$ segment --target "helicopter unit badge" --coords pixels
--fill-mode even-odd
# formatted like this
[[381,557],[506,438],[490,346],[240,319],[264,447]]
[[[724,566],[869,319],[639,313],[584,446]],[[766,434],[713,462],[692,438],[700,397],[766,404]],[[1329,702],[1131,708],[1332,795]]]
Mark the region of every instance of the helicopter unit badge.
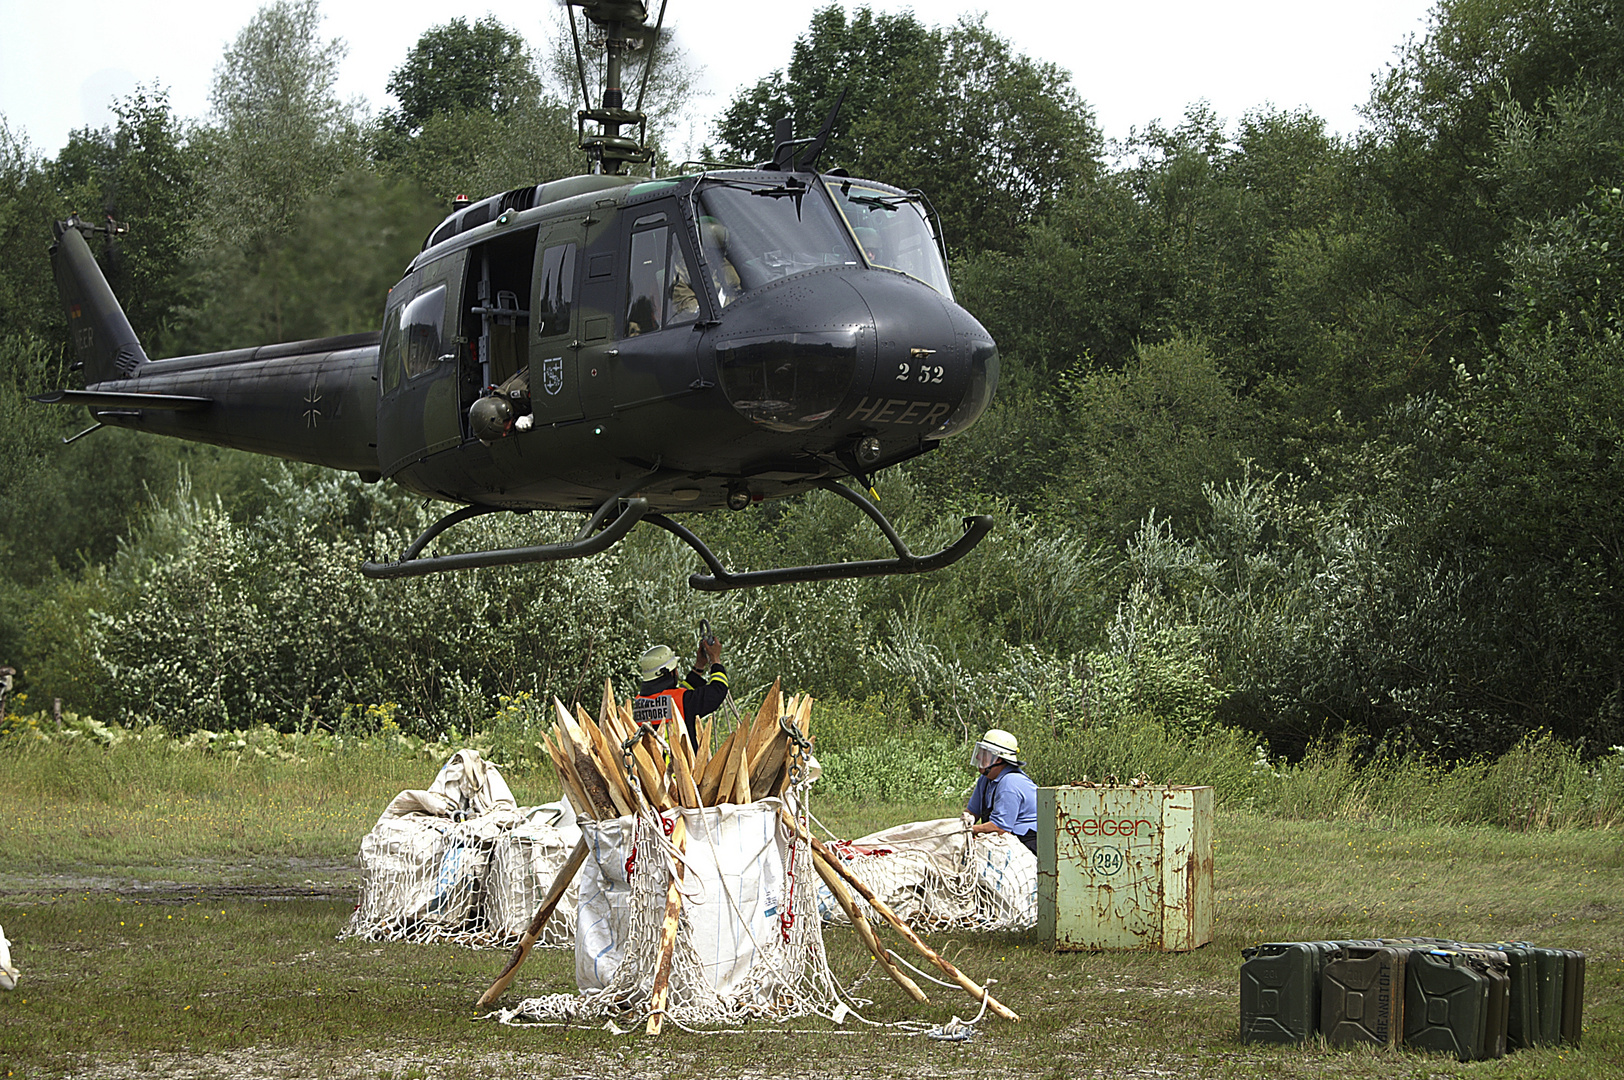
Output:
[[556,395],[561,392],[563,384],[563,357],[558,357],[544,359],[542,362],[543,388],[548,395]]

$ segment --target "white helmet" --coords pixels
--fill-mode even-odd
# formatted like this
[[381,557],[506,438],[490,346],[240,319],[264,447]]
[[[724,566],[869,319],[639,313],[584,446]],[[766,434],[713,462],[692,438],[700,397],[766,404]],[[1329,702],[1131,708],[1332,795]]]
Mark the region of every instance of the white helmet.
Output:
[[647,650],[640,658],[639,669],[643,682],[651,681],[668,672],[673,672],[678,668],[680,661],[672,649],[664,645],[658,645]]
[[989,729],[981,740],[976,743],[972,753],[971,762],[977,770],[988,768],[1000,759],[1013,764],[1018,764],[1018,743],[1015,736],[1009,732],[1001,729]]

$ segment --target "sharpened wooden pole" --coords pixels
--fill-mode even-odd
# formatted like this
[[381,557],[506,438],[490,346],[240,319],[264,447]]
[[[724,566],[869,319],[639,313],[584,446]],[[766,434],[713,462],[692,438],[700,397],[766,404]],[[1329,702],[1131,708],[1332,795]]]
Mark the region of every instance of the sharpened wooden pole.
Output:
[[[681,908],[681,895],[679,888],[682,877],[682,863],[678,861],[673,864],[667,893],[660,949],[651,989],[650,1012],[646,1026],[646,1035],[659,1035],[662,1028],[669,988],[669,981]],[[686,842],[686,828],[684,818],[678,813],[672,833],[672,841],[679,854],[685,854]]]
[[851,921],[857,935],[884,970],[911,998],[920,1003],[928,1003],[928,998],[919,986],[903,973],[880,942],[840,877],[819,858],[814,857],[813,862],[814,867],[836,901]]
[[820,857],[924,957],[929,960],[978,1000],[984,1000],[988,1008],[1004,1019],[1018,1022],[1019,1016],[1000,1003],[988,992],[925,944],[907,925],[830,851],[781,808],[779,812],[782,818],[794,831],[811,845],[815,854]]
[[558,873],[510,960],[497,979],[478,1001],[478,1008],[488,1007],[505,991],[512,981],[518,968],[525,960],[564,894],[584,863],[589,848],[584,836],[577,844]]

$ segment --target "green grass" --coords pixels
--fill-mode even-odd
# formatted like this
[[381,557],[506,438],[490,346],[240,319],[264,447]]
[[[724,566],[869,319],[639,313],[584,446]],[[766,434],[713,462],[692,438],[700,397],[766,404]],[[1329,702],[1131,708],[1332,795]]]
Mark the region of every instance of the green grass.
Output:
[[[717,1035],[614,1036],[594,1028],[511,1029],[475,1017],[473,1003],[504,963],[504,954],[442,946],[335,941],[353,907],[358,842],[396,789],[427,786],[438,763],[422,755],[359,749],[292,762],[272,755],[189,754],[124,743],[114,747],[37,747],[0,753],[0,798],[10,810],[0,841],[0,915],[22,976],[17,992],[0,995],[0,1076],[354,1077],[369,1080],[493,1077],[976,1077],[987,1076],[1624,1077],[1624,835],[1615,829],[1512,830],[1501,827],[1291,819],[1242,807],[1219,808],[1216,853],[1216,941],[1192,954],[1055,952],[1031,935],[933,935],[932,944],[975,978],[996,978],[995,994],[1023,1017],[1018,1025],[985,1018],[970,1043],[937,1043],[890,1028],[869,1029],[811,1019]],[[1239,949],[1261,941],[1416,934],[1482,939],[1519,938],[1588,952],[1584,1045],[1519,1052],[1499,1061],[1462,1064],[1443,1057],[1324,1048],[1244,1046],[1237,1040]],[[829,799],[813,803],[820,819],[845,837],[956,810],[946,801],[895,804]],[[877,1021],[941,1021],[975,1012],[967,995],[927,984],[931,1005],[915,1005],[874,974],[859,992],[875,1001],[863,1014]],[[508,997],[574,990],[571,954],[552,949],[534,953]],[[854,982],[870,968],[847,929],[825,934],[838,977]],[[507,774],[522,802],[551,799],[550,776],[520,768]],[[309,862],[335,884],[308,889]]]

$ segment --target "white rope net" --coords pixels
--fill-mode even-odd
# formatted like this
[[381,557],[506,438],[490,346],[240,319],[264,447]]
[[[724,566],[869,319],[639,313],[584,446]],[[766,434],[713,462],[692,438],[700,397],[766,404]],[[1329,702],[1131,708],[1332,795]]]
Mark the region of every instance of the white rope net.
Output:
[[[781,1021],[814,1014],[839,1020],[867,1001],[845,998],[830,970],[824,946],[811,849],[803,842],[792,842],[778,819],[779,800],[770,799],[743,806],[727,805],[656,815],[650,812],[612,822],[583,822],[589,845],[577,934],[577,982],[583,992],[527,998],[498,1016],[506,1024],[593,1021],[637,1024],[651,1015],[669,888],[675,868],[682,867],[681,901],[663,1016],[680,1026],[736,1025],[750,1019]],[[689,834],[680,854],[662,827],[681,812]]]
[[[483,818],[457,823],[442,819],[397,819],[380,823],[363,840],[359,857],[364,877],[358,905],[341,936],[373,941],[447,942],[473,948],[502,948],[516,945],[579,836],[579,831],[519,820],[517,825],[488,814]],[[543,931],[537,947],[573,946],[576,890],[572,887]]]
[[[466,749],[447,762],[429,790],[400,792],[361,843],[359,857],[363,878],[358,905],[341,936],[373,941],[447,942],[473,948],[503,948],[517,944],[550,885],[580,837],[573,810],[565,802],[519,809],[496,769]],[[541,946],[573,946],[576,890],[572,887],[537,943]]]
[[[955,818],[908,823],[852,841],[830,844],[853,874],[902,919],[917,930],[1015,931],[1036,926],[1037,857],[1009,834],[971,833]],[[826,889],[819,889],[819,907],[825,921],[849,925],[848,918]],[[857,902],[872,923],[880,917],[858,896]]]

